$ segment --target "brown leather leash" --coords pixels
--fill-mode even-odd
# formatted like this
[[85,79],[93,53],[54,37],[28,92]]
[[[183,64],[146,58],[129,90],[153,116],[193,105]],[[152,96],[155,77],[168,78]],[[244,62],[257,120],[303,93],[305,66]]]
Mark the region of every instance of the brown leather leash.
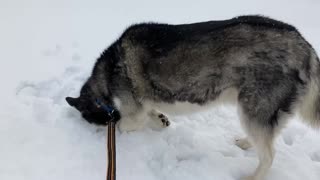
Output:
[[100,99],[96,99],[96,105],[99,109],[100,108],[106,112],[106,114],[108,117],[107,126],[108,124],[107,133],[107,150],[108,148],[107,156],[108,160],[107,161],[107,171],[106,180],[116,180],[116,145],[115,141],[116,139],[115,134],[116,124],[120,117],[119,116],[115,116],[115,109],[111,106],[104,104]]
[[107,142],[108,153],[107,154],[108,160],[107,169],[107,173],[106,180],[116,180],[116,152],[115,133],[115,129],[116,121],[112,120],[108,122]]

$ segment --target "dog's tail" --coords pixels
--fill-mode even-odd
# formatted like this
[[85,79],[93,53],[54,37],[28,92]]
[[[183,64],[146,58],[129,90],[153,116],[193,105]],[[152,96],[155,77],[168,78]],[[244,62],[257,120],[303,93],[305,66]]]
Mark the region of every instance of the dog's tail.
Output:
[[306,92],[302,100],[301,106],[299,109],[299,113],[301,117],[302,120],[313,128],[320,129],[320,65],[319,58],[314,50],[313,49],[311,53],[310,64],[310,80],[306,90]]

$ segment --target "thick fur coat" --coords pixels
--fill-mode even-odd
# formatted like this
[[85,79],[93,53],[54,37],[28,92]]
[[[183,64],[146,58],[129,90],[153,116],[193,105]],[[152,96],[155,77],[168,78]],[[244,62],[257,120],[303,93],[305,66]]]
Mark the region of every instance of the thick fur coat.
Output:
[[107,120],[103,112],[96,104],[95,99],[99,98],[106,104],[114,108],[116,118],[120,120],[120,130],[134,130],[142,128],[147,119],[156,119],[166,127],[170,124],[167,116],[163,114],[168,110],[174,111],[185,104],[202,107],[226,100],[225,97],[238,105],[241,122],[249,138],[237,140],[237,145],[245,149],[254,146],[257,150],[260,161],[259,166],[253,175],[246,179],[253,180],[262,180],[271,165],[274,156],[273,141],[276,135],[294,112],[298,111],[306,122],[315,127],[320,127],[320,70],[319,59],[311,45],[305,40],[295,27],[279,21],[259,16],[241,16],[229,20],[221,21],[213,21],[191,24],[174,25],[150,23],[138,24],[131,26],[122,34],[120,38],[104,51],[96,63],[91,76],[83,87],[78,98],[67,98],[68,103],[77,108],[88,121],[99,124],[106,124]]

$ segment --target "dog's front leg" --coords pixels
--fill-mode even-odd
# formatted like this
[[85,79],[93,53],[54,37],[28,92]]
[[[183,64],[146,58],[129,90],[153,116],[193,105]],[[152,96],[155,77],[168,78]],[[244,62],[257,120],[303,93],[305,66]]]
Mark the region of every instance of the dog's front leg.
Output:
[[121,132],[125,132],[134,131],[142,129],[145,125],[147,120],[148,120],[147,115],[147,113],[143,110],[139,111],[137,113],[129,114],[126,116],[122,117],[119,123],[119,128]]
[[169,118],[164,114],[154,109],[153,109],[149,111],[148,114],[150,118],[154,120],[156,124],[161,124],[161,127],[168,127],[170,124]]

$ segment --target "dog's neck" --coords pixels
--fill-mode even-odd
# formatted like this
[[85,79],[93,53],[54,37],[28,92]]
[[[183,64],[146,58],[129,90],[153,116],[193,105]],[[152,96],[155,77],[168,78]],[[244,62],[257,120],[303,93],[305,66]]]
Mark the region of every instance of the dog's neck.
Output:
[[116,49],[113,47],[109,47],[108,49],[104,51],[98,59],[93,69],[92,74],[89,80],[88,81],[89,86],[90,86],[97,98],[99,98],[110,97],[111,93],[110,90],[111,85],[112,87],[112,82],[116,78],[112,77],[117,73],[113,73],[115,72],[116,63],[118,62],[118,57],[114,56],[115,52],[112,52]]

